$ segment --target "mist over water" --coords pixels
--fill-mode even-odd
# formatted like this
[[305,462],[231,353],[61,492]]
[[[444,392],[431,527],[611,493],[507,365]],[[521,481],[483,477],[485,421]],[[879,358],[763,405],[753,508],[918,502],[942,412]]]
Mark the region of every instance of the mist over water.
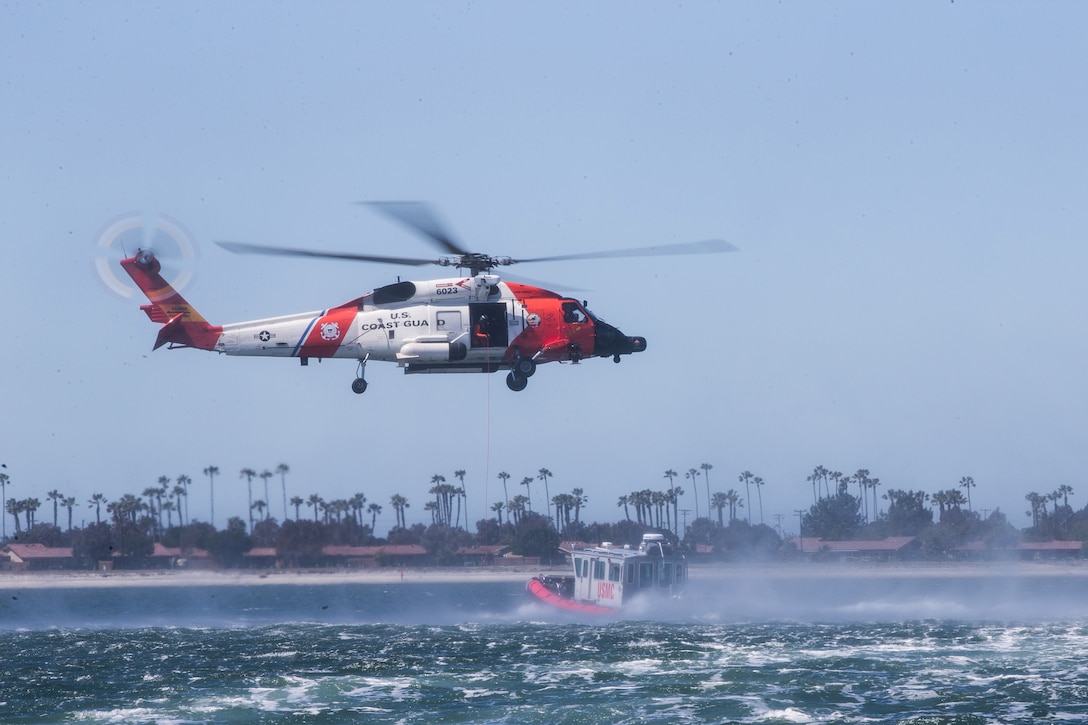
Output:
[[1081,602],[1088,602],[1088,576],[886,575],[874,572],[789,575],[747,572],[693,579],[689,597],[671,606],[649,601],[614,620],[575,618],[527,601],[522,582],[195,586],[0,590],[0,645],[6,654],[4,678],[0,678],[0,720],[34,722],[182,722],[687,723],[1031,723],[1041,719],[1088,720],[1088,666],[1082,662],[1088,639]]

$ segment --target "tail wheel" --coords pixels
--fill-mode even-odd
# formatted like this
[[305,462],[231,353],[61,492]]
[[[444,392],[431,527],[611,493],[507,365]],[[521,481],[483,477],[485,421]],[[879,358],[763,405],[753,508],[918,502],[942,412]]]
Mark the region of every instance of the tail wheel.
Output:
[[358,378],[353,381],[351,386],[353,392],[357,394],[361,394],[365,392],[368,386],[368,384],[366,380],[362,378]]

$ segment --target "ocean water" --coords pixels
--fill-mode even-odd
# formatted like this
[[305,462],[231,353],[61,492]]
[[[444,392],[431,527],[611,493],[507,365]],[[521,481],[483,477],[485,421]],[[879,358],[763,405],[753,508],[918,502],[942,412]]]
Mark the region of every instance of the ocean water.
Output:
[[646,606],[613,620],[569,618],[527,601],[522,583],[264,585],[6,590],[0,582],[0,723],[906,723],[910,724],[1088,722],[1088,577],[873,577],[731,577],[692,583],[690,596],[677,605]]

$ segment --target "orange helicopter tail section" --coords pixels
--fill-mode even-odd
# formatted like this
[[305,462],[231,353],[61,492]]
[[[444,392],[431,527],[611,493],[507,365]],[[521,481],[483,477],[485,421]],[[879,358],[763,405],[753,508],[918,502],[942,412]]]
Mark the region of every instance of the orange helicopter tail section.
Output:
[[153,349],[157,349],[167,344],[213,351],[222,332],[222,327],[210,325],[160,274],[160,263],[150,251],[140,249],[135,256],[122,260],[121,265],[152,304],[140,306],[152,321],[162,324]]

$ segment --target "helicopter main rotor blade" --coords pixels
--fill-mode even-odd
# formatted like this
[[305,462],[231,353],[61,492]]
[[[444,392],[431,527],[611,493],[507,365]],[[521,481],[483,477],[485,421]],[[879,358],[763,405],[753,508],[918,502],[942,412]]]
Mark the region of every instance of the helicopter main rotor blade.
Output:
[[720,239],[702,241],[605,251],[578,253],[533,258],[515,259],[513,263],[521,263],[589,259],[635,257],[685,255],[719,253],[738,251],[737,247],[731,243]]
[[461,256],[469,254],[455,239],[442,223],[431,206],[423,202],[405,201],[400,202],[390,201],[365,201],[358,204],[370,207],[425,237],[450,254]]
[[419,266],[442,263],[434,258],[429,259],[357,254],[342,252],[331,252],[293,248],[276,247],[229,241],[216,241],[217,245],[231,252],[241,254],[256,254],[349,260],[415,266]]

